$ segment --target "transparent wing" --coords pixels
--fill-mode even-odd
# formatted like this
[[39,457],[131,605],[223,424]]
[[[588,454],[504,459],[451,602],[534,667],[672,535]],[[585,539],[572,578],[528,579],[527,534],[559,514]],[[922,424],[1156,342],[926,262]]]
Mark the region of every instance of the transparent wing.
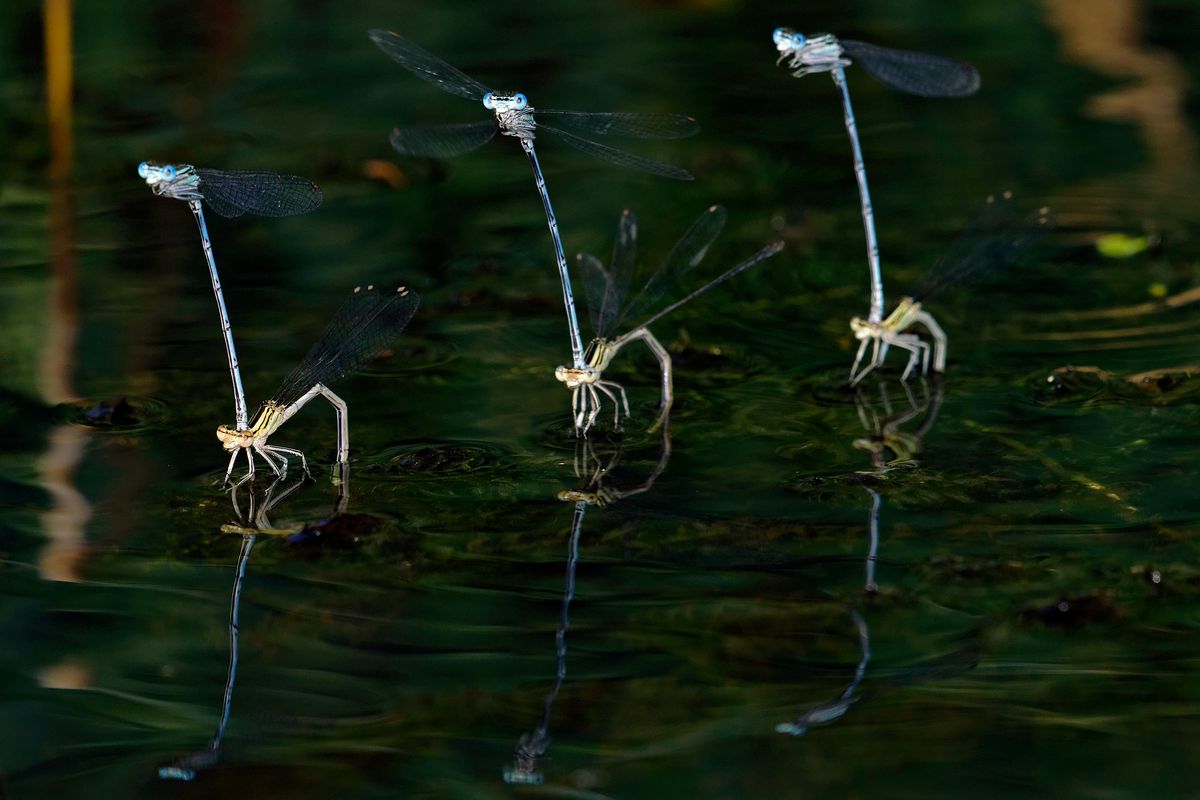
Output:
[[383,289],[369,286],[357,288],[334,315],[323,334],[296,368],[284,381],[272,399],[283,406],[289,405],[319,383],[327,386],[342,378],[385,350],[409,322],[419,306],[420,298],[416,292],[405,287]]
[[307,178],[262,171],[229,171],[197,168],[195,172],[199,179],[198,187],[206,203],[219,214],[226,217],[236,217],[246,213],[270,217],[282,217],[308,213],[321,205],[323,195],[318,185]]
[[468,99],[479,100],[489,91],[487,87],[414,43],[392,32],[378,29],[373,29],[368,32],[369,37],[381,51],[418,77],[431,83],[445,91]]
[[683,278],[702,261],[709,248],[722,231],[727,219],[727,212],[723,207],[714,205],[705,210],[693,223],[672,249],[659,267],[649,278],[643,287],[620,314],[617,322],[633,317],[639,317],[653,310],[668,293],[676,292],[683,286]]
[[574,148],[617,165],[638,170],[665,177],[680,180],[693,180],[694,176],[684,169],[655,160],[597,143],[560,129],[539,123],[538,128],[552,132]]
[[614,304],[615,292],[611,275],[599,260],[590,254],[582,253],[577,255],[576,259],[581,271],[590,319],[594,336],[598,338],[606,338],[610,330],[605,320],[605,309]]
[[539,109],[535,109],[535,118],[550,117],[554,123],[564,125],[594,134],[624,136],[634,138],[657,139],[675,139],[695,135],[700,129],[694,118],[682,115],[659,113],[639,113],[625,112],[601,113]]
[[967,62],[914,52],[886,48],[858,41],[839,40],[844,52],[873,76],[885,84],[911,94],[927,97],[960,97],[974,94],[980,87],[981,79],[975,68]]
[[390,136],[391,145],[401,153],[412,156],[436,158],[444,158],[456,156],[475,150],[492,139],[498,130],[496,122],[492,120],[485,120],[477,123],[398,127],[394,129]]
[[637,221],[634,213],[626,208],[619,220],[610,267],[606,268],[595,257],[588,254],[580,254],[577,258],[583,272],[585,289],[594,336],[608,339],[618,321],[627,296],[636,260]]
[[631,210],[627,209],[622,212],[618,224],[609,270],[612,277],[615,295],[614,302],[605,309],[605,325],[607,333],[611,333],[617,323],[623,316],[623,311],[629,298],[630,287],[636,266],[637,252],[637,217]]
[[744,261],[675,302],[664,308],[632,329],[636,330],[647,327],[662,318],[704,293],[721,284],[780,252],[784,246],[783,241],[777,241],[766,246],[753,256]]
[[1025,219],[1018,219],[1015,214],[1010,193],[989,197],[980,215],[955,241],[922,278],[910,296],[920,302],[950,286],[980,279],[988,274],[1011,264],[1053,228],[1053,220],[1047,208],[1041,208]]

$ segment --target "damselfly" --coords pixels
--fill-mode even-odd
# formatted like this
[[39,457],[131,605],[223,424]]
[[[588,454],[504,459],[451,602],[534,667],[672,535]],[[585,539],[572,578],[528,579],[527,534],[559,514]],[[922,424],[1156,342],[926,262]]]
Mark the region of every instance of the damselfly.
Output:
[[[232,587],[228,617],[229,647],[226,678],[216,730],[205,748],[188,753],[159,768],[158,777],[163,780],[193,781],[202,770],[215,766],[220,758],[224,734],[230,719],[233,696],[239,663],[240,627],[239,618],[243,584],[251,554],[258,535],[263,534],[289,537],[302,532],[308,525],[279,529],[273,526],[268,515],[277,505],[297,490],[304,482],[303,478],[283,487],[281,493],[275,494],[285,479],[280,477],[267,487],[260,500],[251,492],[248,511],[243,515],[238,503],[236,486],[230,495],[237,521],[220,526],[221,532],[241,535],[242,542],[235,568],[235,579]],[[333,512],[325,522],[345,513],[348,503],[348,470],[345,471]]]
[[774,30],[773,40],[779,54],[777,64],[789,58],[788,67],[796,78],[819,72],[829,72],[841,95],[846,129],[851,143],[866,238],[871,284],[870,322],[879,322],[882,318],[884,299],[879,254],[867,177],[844,69],[852,63],[858,63],[869,73],[885,84],[908,93],[925,97],[963,97],[977,92],[981,80],[975,68],[967,63],[925,54],[891,49],[853,40],[840,40],[829,33],[809,37],[782,27]]
[[[853,439],[852,446],[870,454],[874,474],[882,475],[901,465],[912,466],[923,447],[923,440],[936,422],[944,396],[944,385],[939,375],[932,378],[932,388],[924,378],[920,381],[921,399],[915,397],[908,383],[902,383],[901,387],[908,402],[908,408],[897,411],[893,407],[884,382],[878,384],[883,414],[879,414],[860,388],[856,389],[854,400],[859,419],[869,436]],[[912,431],[905,430],[903,426],[923,415],[922,422]]]
[[538,725],[532,730],[521,735],[516,746],[512,764],[504,768],[503,776],[506,783],[518,785],[539,785],[545,780],[540,767],[550,745],[549,731],[553,707],[567,674],[567,636],[570,626],[570,605],[575,592],[576,569],[579,559],[582,527],[588,508],[592,506],[604,508],[624,498],[649,491],[666,466],[671,454],[670,426],[664,422],[661,430],[662,442],[659,459],[643,483],[624,489],[604,486],[604,482],[618,465],[623,451],[620,446],[605,465],[596,455],[591,440],[584,439],[576,442],[575,461],[575,475],[586,480],[582,488],[560,492],[558,498],[574,505],[567,555],[565,583],[559,626],[555,639],[556,663],[555,678],[542,703],[542,710]]
[[248,428],[242,429],[220,426],[216,436],[231,455],[226,473],[228,480],[239,453],[245,451],[248,468],[246,479],[252,478],[255,470],[254,453],[258,454],[278,476],[287,470],[287,455],[298,457],[307,470],[305,455],[297,449],[267,444],[269,437],[306,404],[317,396],[325,397],[335,410],[338,431],[336,458],[338,465],[346,463],[348,456],[348,405],[329,389],[329,385],[353,371],[387,348],[394,337],[406,327],[419,306],[419,297],[416,292],[403,286],[389,292],[368,286],[356,288],[332,319],[323,335],[270,399],[260,407]]
[[196,219],[216,301],[234,394],[237,429],[242,430],[248,426],[247,409],[238,360],[220,281],[203,211],[205,202],[220,215],[232,218],[248,213],[261,216],[280,217],[307,213],[317,208],[322,202],[322,192],[315,183],[305,178],[260,171],[230,171],[199,168],[184,164],[159,166],[151,162],[141,162],[137,172],[157,195],[182,200],[188,203]]
[[[849,324],[860,343],[849,376],[850,385],[856,385],[864,376],[884,362],[889,346],[894,345],[910,352],[909,359],[900,381],[906,381],[919,364],[923,375],[929,371],[932,348],[932,367],[937,372],[945,372],[947,337],[932,315],[923,306],[924,301],[946,287],[974,279],[1012,263],[1053,226],[1049,211],[1045,206],[1025,220],[1014,220],[1010,192],[988,198],[982,213],[925,275],[911,294],[903,298],[887,318],[877,322],[854,317]],[[923,326],[933,340],[932,347],[915,334],[906,332],[915,325]],[[869,343],[873,349],[868,363],[858,371]]]
[[629,416],[630,412],[625,389],[615,382],[603,380],[603,373],[623,346],[634,341],[642,340],[659,362],[661,373],[661,399],[658,419],[651,430],[661,425],[673,403],[671,355],[648,329],[651,324],[707,291],[779,252],[783,242],[772,242],[753,256],[650,316],[627,332],[614,337],[613,332],[627,318],[647,313],[670,291],[679,289],[684,277],[700,263],[725,224],[727,213],[723,207],[712,206],[700,215],[632,300],[628,296],[636,260],[637,221],[632,211],[625,210],[620,217],[611,263],[608,269],[593,256],[582,254],[576,258],[584,272],[584,283],[594,335],[586,351],[583,367],[557,367],[554,377],[572,390],[572,410],[576,429],[585,434],[594,422],[601,408],[600,392],[614,403],[614,424],[619,426],[621,409]]
[[469,152],[491,140],[498,132],[518,139],[530,162],[552,238],[568,322],[574,368],[584,368],[583,349],[567,265],[558,226],[534,144],[537,130],[546,130],[578,150],[622,166],[670,178],[691,180],[693,176],[684,169],[601,144],[554,126],[561,124],[587,133],[646,139],[674,139],[693,135],[699,129],[694,119],[682,115],[626,112],[606,113],[535,109],[522,92],[498,93],[398,34],[381,30],[370,30],[370,39],[388,56],[420,78],[449,93],[478,102],[495,118],[472,123],[395,128],[389,138],[395,150],[410,156],[445,158]]

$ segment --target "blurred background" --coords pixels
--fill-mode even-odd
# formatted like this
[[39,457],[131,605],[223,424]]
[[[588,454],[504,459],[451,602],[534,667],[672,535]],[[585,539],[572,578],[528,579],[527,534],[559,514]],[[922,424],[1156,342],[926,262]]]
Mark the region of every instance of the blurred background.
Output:
[[[1200,732],[1195,378],[1200,327],[1196,236],[1198,5],[1182,0],[1043,0],[1039,2],[581,3],[78,2],[10,0],[0,12],[0,508],[0,794],[17,798],[220,794],[479,797],[541,791],[576,797],[1187,795],[1193,784],[1189,742]],[[552,375],[570,357],[549,236],[525,158],[506,136],[467,156],[439,162],[401,157],[387,143],[393,125],[481,120],[482,109],[412,77],[366,39],[371,27],[394,29],[494,88],[525,92],[535,107],[689,113],[702,133],[676,143],[612,142],[689,169],[698,180],[678,183],[606,165],[545,136],[537,143],[567,249],[607,257],[621,209],[638,212],[641,267],[650,269],[708,204],[727,205],[731,221],[701,270],[710,275],[780,238],[785,252],[654,326],[675,359],[677,405],[667,436],[645,431],[658,401],[651,358],[630,348],[610,374],[629,388],[635,417],[623,435],[601,427],[587,447],[569,436],[569,396]],[[391,352],[338,390],[350,405],[353,478],[340,488],[325,479],[335,437],[331,412],[314,403],[274,437],[316,461],[315,480],[224,492],[215,426],[233,421],[224,358],[196,227],[185,204],[154,196],[136,173],[141,160],[305,175],[322,185],[324,206],[303,218],[208,218],[252,410],[296,363],[355,284],[403,281],[423,294],[422,310]],[[825,74],[797,80],[776,64],[770,33],[778,25],[970,60],[984,77],[979,95],[952,102],[901,95],[852,66],[847,70],[872,189],[889,302],[900,298],[992,192],[1012,190],[1022,211],[1050,205],[1059,225],[1050,245],[1007,273],[933,301],[951,344],[946,379],[900,385],[894,367],[854,392],[842,386],[855,346],[846,322],[868,304],[860,209],[836,90]]]

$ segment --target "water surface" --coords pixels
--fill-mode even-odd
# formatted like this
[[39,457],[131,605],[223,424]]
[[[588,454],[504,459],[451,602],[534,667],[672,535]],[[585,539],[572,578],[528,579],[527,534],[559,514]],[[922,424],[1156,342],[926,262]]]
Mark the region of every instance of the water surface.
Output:
[[[1,595],[0,771],[6,796],[406,796],[737,797],[1186,796],[1195,792],[1190,743],[1200,734],[1196,453],[1197,305],[1196,10],[1174,2],[807,5],[790,13],[737,3],[580,5],[388,4],[81,4],[75,11],[71,121],[47,125],[41,8],[19,2],[3,12],[0,212],[4,376],[0,391]],[[655,327],[675,358],[677,403],[667,438],[642,430],[654,414],[656,377],[648,354],[623,358],[612,374],[630,389],[636,423],[621,436],[599,429],[587,451],[567,435],[568,396],[551,374],[569,355],[545,223],[520,148],[506,138],[444,164],[398,158],[386,141],[393,124],[478,120],[477,109],[411,77],[369,44],[367,27],[395,28],[496,87],[520,89],[545,107],[685,112],[704,126],[698,138],[636,149],[686,166],[700,179],[683,185],[607,167],[547,138],[539,147],[568,248],[607,254],[620,209],[638,211],[643,261],[654,264],[702,208],[719,201],[732,213],[711,263],[732,263],[780,236],[788,251]],[[332,414],[314,403],[277,436],[317,461],[316,480],[223,493],[215,426],[233,421],[225,368],[194,224],[183,205],[152,197],[134,170],[145,159],[308,174],[325,189],[320,211],[296,220],[209,219],[252,405],[292,368],[351,286],[404,279],[426,302],[395,351],[340,387],[351,408],[352,477],[342,493],[325,479],[333,444]],[[775,67],[769,32],[778,24],[972,59],[985,78],[979,97],[949,103],[907,97],[849,73],[874,193],[889,299],[898,299],[990,193],[1011,188],[1026,206],[1052,205],[1060,223],[1052,245],[1005,276],[934,301],[952,350],[946,379],[900,385],[892,368],[853,393],[841,385],[853,351],[846,320],[866,311],[867,285],[857,198],[835,90],[822,75],[797,82]],[[1096,246],[1114,233],[1151,245],[1113,258]],[[238,586],[237,680],[230,682],[230,606]],[[99,422],[85,412],[125,400]]]

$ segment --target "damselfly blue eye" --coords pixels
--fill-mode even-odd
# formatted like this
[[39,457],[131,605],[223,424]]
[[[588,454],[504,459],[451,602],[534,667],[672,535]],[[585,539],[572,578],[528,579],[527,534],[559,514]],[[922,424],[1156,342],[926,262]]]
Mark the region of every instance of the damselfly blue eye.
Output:
[[150,170],[150,166],[149,162],[143,161],[138,166],[138,173],[140,177],[144,179],[148,176]]
[[791,36],[791,42],[792,46],[798,48],[803,47],[806,43],[806,37],[802,34],[796,33]]
[[175,167],[169,165],[162,167],[162,173],[164,178],[168,180],[173,180],[177,175],[177,171]]
[[484,107],[489,110],[494,110],[495,106],[494,100],[494,96],[492,92],[488,92],[483,95],[482,102]]
[[516,106],[517,110],[526,108],[528,106],[528,102],[526,96],[521,93],[517,93],[514,98],[516,102]]

